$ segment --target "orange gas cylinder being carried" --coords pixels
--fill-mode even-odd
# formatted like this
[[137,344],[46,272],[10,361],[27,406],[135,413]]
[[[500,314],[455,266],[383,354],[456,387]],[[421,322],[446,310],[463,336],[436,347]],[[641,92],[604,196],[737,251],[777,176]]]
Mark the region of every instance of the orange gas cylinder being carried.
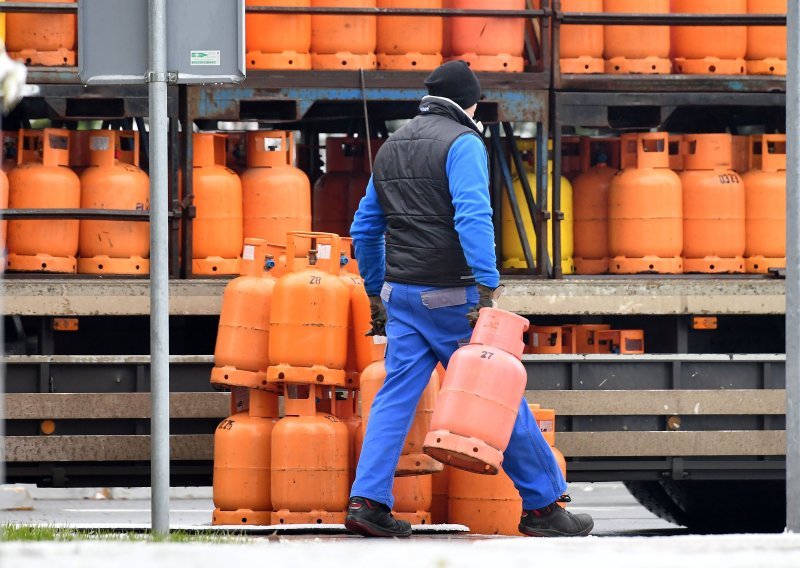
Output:
[[523,334],[529,327],[528,320],[513,313],[493,308],[482,308],[469,344],[458,349],[451,357],[431,422],[431,430],[424,441],[424,451],[442,463],[473,472],[493,475],[499,471],[527,383],[527,374],[520,360],[524,350]]
[[[430,427],[432,414],[437,400],[440,382],[437,373],[433,371],[430,380],[423,392],[415,412],[414,419],[405,441],[394,475],[398,477],[438,472],[442,471],[443,465],[423,452],[423,444]],[[373,402],[386,377],[384,361],[377,361],[368,367],[361,375],[361,407],[364,433],[366,433],[370,413]]]
[[[523,71],[524,65],[523,53],[525,41],[525,20],[521,18],[511,18],[453,17],[451,24],[451,43],[452,59],[464,60],[475,72],[490,71],[519,72]],[[455,9],[525,10],[525,0],[452,0],[451,5]]]
[[[757,75],[786,75],[786,69],[787,27],[771,27],[749,26],[747,33],[747,73]],[[787,0],[747,0],[747,14],[787,14]]]
[[624,274],[653,272],[658,273],[680,273],[684,270],[681,255],[683,247],[683,213],[681,181],[677,174],[669,169],[668,133],[646,133],[636,136],[622,136],[622,170],[613,178],[609,194],[609,251],[611,256],[610,269],[611,273]]
[[256,389],[273,390],[272,385],[262,384],[263,379],[259,380],[257,373],[269,365],[269,328],[271,301],[276,279],[269,273],[275,261],[266,255],[264,240],[248,238],[244,243],[241,267],[241,276],[228,283],[224,291],[214,355],[215,365],[211,373],[211,383],[231,387],[235,386]]
[[212,525],[267,525],[271,523],[272,502],[271,495],[271,445],[273,428],[278,417],[278,394],[261,391],[251,391],[249,395],[249,410],[235,414],[224,420],[216,428],[214,439],[213,498],[215,509],[212,515]]
[[449,467],[449,517],[448,522],[468,526],[471,533],[493,535],[519,536],[518,526],[522,509],[521,498],[512,481],[502,469],[494,476],[481,475]]
[[[377,67],[382,70],[412,70],[427,71],[435,69],[442,63],[443,29],[443,18],[422,16],[385,16],[377,18]],[[377,0],[377,6],[381,8],[410,9],[439,9],[443,7],[442,0]]]
[[225,166],[226,156],[226,136],[212,133],[193,133],[193,190],[196,215],[192,222],[193,237],[192,266],[192,273],[207,275],[234,274],[239,273],[241,247],[243,240],[242,217],[242,186],[239,176]]
[[[745,57],[747,49],[747,26],[672,26],[671,31],[671,45],[676,73],[695,74],[740,75],[745,73]],[[713,14],[747,14],[747,0],[671,0],[672,13]]]
[[[672,65],[670,59],[670,28],[666,26],[640,25],[606,25],[604,29],[604,45],[605,69],[606,73],[623,74],[633,73],[640,74],[667,74],[671,72]],[[669,0],[604,0],[604,12],[619,13],[669,14],[670,10]]]
[[393,491],[394,500],[393,515],[398,519],[407,521],[413,525],[430,525],[432,521],[431,512],[433,493],[431,475],[415,475],[395,478],[394,480]]
[[[81,173],[81,207],[91,209],[108,209],[150,211],[149,177],[138,166],[138,132],[121,132],[109,130],[91,131],[88,141],[90,166]],[[141,275],[148,274],[150,266],[149,255],[150,247],[149,222],[121,221],[98,221],[80,220],[80,230],[78,272],[85,274],[112,274]],[[124,154],[134,158],[131,164],[115,158],[123,155],[118,149],[132,145],[134,150]]]
[[[311,57],[313,69],[328,70],[345,70],[374,69],[376,65],[375,51],[376,47],[376,16],[362,15],[328,16],[324,15],[311,15]],[[331,7],[372,8],[376,7],[376,0],[311,0],[312,7]]]
[[[9,173],[9,209],[78,209],[81,202],[79,177],[67,167],[69,154],[69,131],[61,129],[45,129],[41,130],[21,130],[19,134],[18,166]],[[7,270],[16,271],[75,273],[79,238],[79,220],[48,220],[8,221]]]
[[616,138],[595,138],[583,137],[581,143],[582,173],[573,180],[574,248],[574,264],[576,274],[603,274],[608,272],[609,266],[608,231],[608,195],[612,181],[617,172],[620,141]]
[[[274,289],[270,321],[269,354],[270,365],[266,372],[266,379],[272,383],[297,383],[346,386],[345,366],[347,358],[348,326],[350,303],[350,292],[339,276],[340,262],[340,242],[338,236],[326,233],[291,232],[288,236],[287,253],[288,272],[278,280]],[[308,254],[308,266],[295,261],[295,250],[302,244],[307,245],[310,241],[313,245]]]
[[286,245],[286,233],[292,231],[309,231],[311,227],[311,193],[309,179],[302,171],[292,165],[294,161],[293,133],[286,131],[254,131],[247,134],[247,160],[248,168],[242,175],[243,230],[245,237],[261,238],[272,244]]
[[273,509],[272,524],[318,524],[343,523],[348,499],[348,459],[349,451],[347,426],[336,416],[316,411],[315,397],[326,388],[313,385],[285,385],[284,416],[275,426],[272,433],[271,491]]
[[330,232],[343,236],[349,235],[350,227],[361,199],[365,194],[369,179],[367,149],[363,138],[341,137],[329,137],[326,141],[325,163],[326,171],[315,183],[313,191],[313,227],[314,231]]
[[[310,47],[311,43],[311,16],[307,14],[265,14],[249,13],[245,15],[246,37],[246,60],[248,69],[272,69],[276,70],[295,69],[311,69]],[[268,6],[307,7],[311,6],[311,0],[246,0],[246,6]]]
[[[76,66],[77,28],[77,18],[75,14],[8,13],[6,23],[6,48],[11,58],[22,60],[28,65],[39,66]],[[76,3],[76,0],[30,0],[34,2]]]
[[786,266],[786,135],[765,135],[751,141],[752,151],[760,150],[761,164],[759,168],[750,170],[743,178],[745,187],[746,203],[746,243],[745,252],[747,273],[766,273],[773,267],[778,268]]
[[[560,30],[559,58],[561,74],[573,74],[604,73],[603,53],[604,49],[603,26],[595,25],[561,25]],[[603,11],[603,0],[561,0],[561,9],[565,12],[599,13]]]
[[683,242],[684,271],[706,273],[744,273],[745,231],[745,191],[743,182],[739,175],[731,169],[731,134],[693,134],[685,136],[687,151],[685,158],[685,169],[680,175],[683,191],[684,232]]

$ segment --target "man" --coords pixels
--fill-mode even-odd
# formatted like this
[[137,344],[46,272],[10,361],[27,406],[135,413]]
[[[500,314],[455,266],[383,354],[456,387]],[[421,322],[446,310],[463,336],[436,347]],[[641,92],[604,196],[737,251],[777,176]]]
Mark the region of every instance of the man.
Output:
[[[419,115],[392,135],[378,152],[370,181],[351,228],[357,258],[372,308],[372,334],[387,336],[386,379],[373,403],[345,523],[348,529],[363,536],[406,537],[411,535],[410,524],[391,516],[393,475],[419,400],[437,361],[446,365],[461,340],[469,339],[480,308],[490,306],[499,283],[494,250],[495,244],[488,188],[488,160],[480,129],[472,118],[481,95],[478,79],[463,61],[451,61],[434,70],[425,81],[430,96],[423,97]],[[590,515],[571,515],[556,503],[566,489],[565,480],[524,399],[502,465],[520,493],[524,505],[519,531],[530,536],[586,536],[594,526]]]

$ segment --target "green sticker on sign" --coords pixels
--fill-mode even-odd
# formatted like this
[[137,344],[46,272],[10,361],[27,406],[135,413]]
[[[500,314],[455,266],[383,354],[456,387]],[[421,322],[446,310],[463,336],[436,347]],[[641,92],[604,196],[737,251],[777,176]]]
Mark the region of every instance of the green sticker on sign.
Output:
[[208,65],[213,66],[219,66],[221,63],[221,54],[220,50],[192,50],[190,53],[190,66],[204,66]]

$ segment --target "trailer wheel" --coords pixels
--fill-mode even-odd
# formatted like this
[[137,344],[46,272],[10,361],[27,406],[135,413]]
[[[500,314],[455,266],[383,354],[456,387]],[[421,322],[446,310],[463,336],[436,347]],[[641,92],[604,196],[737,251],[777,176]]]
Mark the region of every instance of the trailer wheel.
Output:
[[686,524],[684,511],[680,509],[670,497],[658,481],[625,481],[624,484],[633,497],[643,506],[649,511],[662,519],[677,525],[685,526]]

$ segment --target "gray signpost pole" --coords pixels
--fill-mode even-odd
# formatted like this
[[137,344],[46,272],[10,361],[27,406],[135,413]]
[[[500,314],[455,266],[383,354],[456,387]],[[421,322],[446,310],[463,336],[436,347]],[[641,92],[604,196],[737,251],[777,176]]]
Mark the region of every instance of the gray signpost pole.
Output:
[[151,426],[151,519],[153,532],[164,535],[169,533],[169,489],[170,485],[169,438],[169,344],[168,313],[169,303],[168,260],[168,226],[167,163],[168,141],[166,21],[166,0],[149,0],[149,94],[151,218],[150,227],[150,246],[151,269],[150,273],[151,395],[152,403]]
[[787,92],[786,96],[787,138],[787,200],[786,215],[787,231],[786,288],[786,391],[787,397],[786,430],[787,439],[786,458],[787,527],[790,532],[800,532],[800,192],[798,170],[800,166],[800,143],[798,139],[800,114],[800,36],[800,7],[796,0],[788,2],[787,27],[788,34],[787,57]]

